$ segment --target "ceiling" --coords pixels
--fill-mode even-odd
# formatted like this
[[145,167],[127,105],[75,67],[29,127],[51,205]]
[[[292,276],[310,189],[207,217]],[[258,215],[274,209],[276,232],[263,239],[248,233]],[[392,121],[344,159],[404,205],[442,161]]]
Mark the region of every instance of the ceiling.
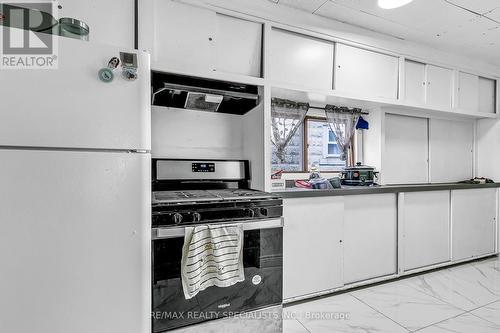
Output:
[[274,3],[292,7],[314,14],[389,35],[401,39],[423,43],[441,49],[470,56],[500,67],[500,0],[416,0],[405,6],[390,10],[378,8],[376,0],[268,0]]

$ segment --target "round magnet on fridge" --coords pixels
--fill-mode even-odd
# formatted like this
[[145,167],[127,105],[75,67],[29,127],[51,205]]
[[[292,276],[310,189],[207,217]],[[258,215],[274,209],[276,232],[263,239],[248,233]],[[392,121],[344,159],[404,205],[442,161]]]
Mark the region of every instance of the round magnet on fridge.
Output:
[[112,69],[106,67],[99,70],[98,75],[99,79],[103,82],[108,83],[114,80],[114,74],[112,70]]

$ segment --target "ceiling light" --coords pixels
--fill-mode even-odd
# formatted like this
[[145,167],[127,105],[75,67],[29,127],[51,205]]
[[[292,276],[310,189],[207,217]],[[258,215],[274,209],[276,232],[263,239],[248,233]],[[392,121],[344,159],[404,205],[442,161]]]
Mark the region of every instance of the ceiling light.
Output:
[[384,9],[392,9],[400,7],[405,5],[413,1],[414,0],[378,0],[378,6]]

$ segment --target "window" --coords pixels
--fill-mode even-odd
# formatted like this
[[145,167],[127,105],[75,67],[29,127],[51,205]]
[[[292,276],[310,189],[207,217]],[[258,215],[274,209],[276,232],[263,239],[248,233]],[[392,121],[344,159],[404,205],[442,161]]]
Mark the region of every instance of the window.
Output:
[[335,135],[331,130],[325,119],[317,118],[307,117],[302,126],[298,129],[290,143],[286,148],[286,157],[284,163],[280,163],[276,157],[275,150],[273,146],[272,165],[272,170],[279,170],[281,169],[287,172],[307,172],[314,165],[318,167],[320,171],[329,171],[333,172],[338,171],[346,166],[346,161],[340,160],[340,152]]

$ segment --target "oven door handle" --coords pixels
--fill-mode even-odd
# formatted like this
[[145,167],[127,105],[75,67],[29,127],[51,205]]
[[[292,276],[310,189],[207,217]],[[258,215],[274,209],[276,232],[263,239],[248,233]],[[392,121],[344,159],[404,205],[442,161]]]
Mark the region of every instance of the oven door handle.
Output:
[[[275,219],[269,219],[254,221],[244,221],[221,223],[219,224],[242,224],[244,231],[256,230],[261,229],[267,229],[283,227],[283,218],[277,218]],[[185,233],[186,226],[178,226],[180,227],[156,228],[152,228],[152,240],[175,238],[184,237]]]

